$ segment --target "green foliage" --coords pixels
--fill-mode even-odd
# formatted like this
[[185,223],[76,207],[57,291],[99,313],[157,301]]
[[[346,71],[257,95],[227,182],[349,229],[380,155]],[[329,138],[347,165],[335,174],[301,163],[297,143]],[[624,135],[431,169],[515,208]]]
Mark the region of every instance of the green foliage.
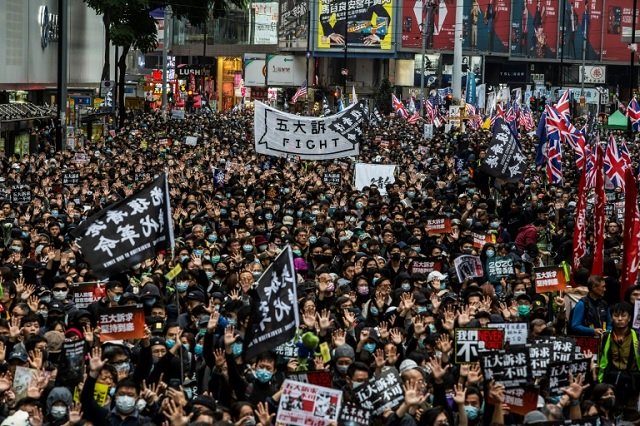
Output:
[[392,112],[392,104],[391,99],[394,89],[391,83],[388,79],[383,79],[378,87],[376,91],[375,100],[375,104],[380,112],[381,113],[387,115]]

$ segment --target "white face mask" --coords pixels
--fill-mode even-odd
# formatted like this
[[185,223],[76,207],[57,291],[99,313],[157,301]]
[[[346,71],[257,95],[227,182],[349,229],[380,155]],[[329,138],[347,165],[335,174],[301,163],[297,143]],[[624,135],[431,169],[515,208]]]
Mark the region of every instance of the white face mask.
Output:
[[54,419],[59,420],[63,418],[64,418],[67,413],[67,408],[64,406],[52,406],[50,412],[51,415]]
[[68,292],[68,291],[64,290],[66,291],[54,291],[52,292],[53,298],[59,301],[63,301],[66,299]]

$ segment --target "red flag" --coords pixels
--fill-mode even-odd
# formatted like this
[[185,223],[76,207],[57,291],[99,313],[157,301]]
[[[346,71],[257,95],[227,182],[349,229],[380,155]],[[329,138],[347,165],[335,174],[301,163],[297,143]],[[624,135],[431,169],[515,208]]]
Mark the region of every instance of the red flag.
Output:
[[624,255],[622,266],[622,274],[620,280],[620,300],[624,300],[624,296],[627,289],[636,284],[638,273],[638,257],[640,254],[640,213],[637,202],[637,188],[634,173],[628,166],[625,171],[625,215],[624,219],[623,250]]
[[597,161],[595,165],[596,181],[595,189],[596,195],[595,218],[594,234],[595,240],[594,257],[591,271],[592,275],[602,275],[604,262],[604,246],[605,210],[606,198],[604,186],[604,175],[603,171],[604,155],[602,148],[599,144],[596,148],[597,152]]
[[578,199],[576,209],[576,215],[573,242],[573,256],[572,267],[574,272],[580,268],[580,261],[586,254],[586,213],[587,195],[588,191],[586,187],[586,170],[583,169],[580,177],[578,189]]

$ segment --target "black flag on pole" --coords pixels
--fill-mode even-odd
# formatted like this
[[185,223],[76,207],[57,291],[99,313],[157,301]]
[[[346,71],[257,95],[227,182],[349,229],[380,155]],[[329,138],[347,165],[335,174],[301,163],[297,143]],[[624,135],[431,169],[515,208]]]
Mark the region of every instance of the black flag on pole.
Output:
[[494,123],[493,137],[486,152],[486,156],[481,166],[481,170],[490,175],[504,180],[510,182],[516,182],[523,178],[526,165],[526,159],[521,150],[509,127],[502,118],[497,118]]
[[245,345],[244,359],[249,360],[261,353],[271,350],[294,337],[299,324],[298,304],[296,290],[296,275],[293,262],[293,257],[290,246],[286,246],[260,278],[252,297],[253,307],[251,327],[247,331],[244,341]]
[[136,193],[102,210],[81,223],[71,234],[76,239],[84,257],[97,277],[104,278],[125,271],[131,267],[155,255],[157,250],[172,248],[174,243],[167,175],[163,173],[152,182]]

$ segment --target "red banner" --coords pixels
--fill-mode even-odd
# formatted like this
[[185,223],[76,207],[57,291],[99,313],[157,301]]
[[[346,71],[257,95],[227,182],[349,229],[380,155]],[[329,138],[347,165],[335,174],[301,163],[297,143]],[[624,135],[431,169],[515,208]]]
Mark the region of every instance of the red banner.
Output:
[[119,340],[138,339],[144,337],[145,320],[144,311],[142,306],[130,305],[113,308],[109,308],[106,312],[101,314],[98,321],[98,326],[100,329],[100,342],[115,340]]
[[[629,61],[630,57],[630,52],[628,46],[631,40],[633,17],[633,9],[631,0],[607,0],[603,11],[604,17],[602,53],[602,60],[607,61]],[[640,12],[636,16],[636,31],[640,30]]]
[[595,189],[596,195],[595,218],[594,236],[595,240],[594,258],[591,272],[593,275],[602,275],[603,271],[604,260],[605,216],[605,206],[607,201],[604,186],[603,166],[604,154],[602,147],[599,144],[596,148],[597,152],[596,165],[595,163],[596,181]]
[[625,173],[625,210],[623,242],[623,256],[622,273],[620,281],[620,298],[624,301],[624,296],[627,289],[636,283],[638,272],[638,257],[640,253],[640,213],[638,209],[637,198],[637,184],[631,167],[627,167]]
[[581,173],[578,190],[578,200],[576,208],[576,216],[574,233],[573,238],[573,256],[572,269],[575,273],[580,267],[580,261],[586,254],[586,209],[587,201],[586,178],[586,167]]
[[440,0],[434,8],[434,27],[432,48],[442,50],[453,50],[454,42],[454,33],[456,9],[456,0]]

